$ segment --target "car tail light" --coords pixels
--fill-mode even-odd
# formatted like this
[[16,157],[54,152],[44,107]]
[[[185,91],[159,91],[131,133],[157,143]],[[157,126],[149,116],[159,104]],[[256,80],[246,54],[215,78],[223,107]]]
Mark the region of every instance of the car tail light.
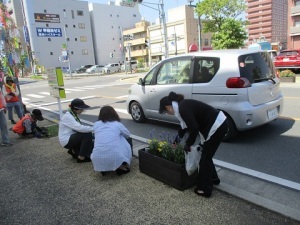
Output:
[[229,88],[244,88],[251,87],[251,84],[247,78],[241,77],[232,77],[228,78],[226,82],[226,86]]

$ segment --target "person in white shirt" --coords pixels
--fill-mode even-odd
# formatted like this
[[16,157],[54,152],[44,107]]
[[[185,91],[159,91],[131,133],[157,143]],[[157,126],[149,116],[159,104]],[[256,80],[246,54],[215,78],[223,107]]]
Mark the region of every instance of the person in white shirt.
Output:
[[94,131],[95,137],[94,148],[92,153],[91,158],[95,171],[102,172],[102,175],[105,175],[107,171],[115,171],[119,175],[127,173],[131,170],[129,167],[131,162],[132,156],[132,148],[130,142],[130,133],[128,129],[120,122],[119,116],[112,106],[105,106],[101,108],[99,115],[98,120],[94,125]]
[[68,153],[71,154],[74,159],[77,159],[77,163],[87,162],[91,162],[90,155],[93,149],[93,127],[91,126],[83,125],[80,120],[78,116],[80,114],[84,111],[83,110],[88,108],[91,106],[86,105],[82,99],[76,98],[71,102],[69,110],[64,114],[60,121],[59,126],[59,135],[58,133],[60,143],[62,147],[68,149]]

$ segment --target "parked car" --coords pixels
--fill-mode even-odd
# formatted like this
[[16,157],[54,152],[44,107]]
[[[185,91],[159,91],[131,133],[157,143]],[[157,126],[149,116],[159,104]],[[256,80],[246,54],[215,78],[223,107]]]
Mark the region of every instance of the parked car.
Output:
[[[254,128],[274,120],[281,114],[283,107],[283,98],[280,87],[280,81],[276,74],[275,68],[269,55],[266,51],[248,50],[214,50],[210,51],[195,52],[177,56],[163,60],[150,69],[144,78],[140,78],[139,82],[130,87],[128,96],[126,101],[128,114],[131,114],[132,118],[135,122],[143,122],[147,119],[151,119],[174,123],[178,123],[177,117],[164,114],[159,114],[159,102],[161,98],[168,95],[170,91],[182,94],[189,99],[196,99],[211,105],[216,108],[222,110],[226,115],[228,119],[229,131],[224,140],[231,140],[236,136],[237,132]],[[187,72],[188,74],[188,80],[182,79]]]
[[93,66],[94,65],[84,65],[82,66],[81,66],[77,69],[75,69],[75,73],[85,73],[87,69]]
[[110,63],[112,64],[108,64],[102,68],[102,72],[105,73],[109,74],[110,73],[119,72],[121,71],[121,67],[120,64],[116,63]]
[[300,49],[296,50],[284,50],[279,53],[278,56],[275,57],[274,64],[276,68],[289,69],[296,69],[300,70]]
[[130,72],[130,67],[132,71],[136,71],[137,69],[138,62],[137,60],[133,60],[130,62],[131,61],[126,61],[121,67],[121,71],[126,72]]
[[102,73],[102,70],[104,66],[100,65],[95,65],[91,67],[86,70],[86,73],[90,74],[97,73]]

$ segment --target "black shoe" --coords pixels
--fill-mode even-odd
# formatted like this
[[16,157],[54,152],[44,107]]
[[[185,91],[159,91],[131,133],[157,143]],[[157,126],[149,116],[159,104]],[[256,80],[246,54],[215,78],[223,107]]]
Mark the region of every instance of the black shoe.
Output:
[[77,159],[77,155],[71,150],[73,149],[69,149],[68,151],[68,155],[69,154],[74,158],[72,159]]
[[87,157],[86,157],[82,160],[78,158],[77,159],[77,163],[91,162],[91,159]]
[[11,120],[11,124],[15,124],[17,123],[13,120]]
[[214,179],[213,180],[213,185],[219,185],[220,183],[220,179],[218,178]]
[[202,191],[197,188],[195,188],[194,191],[194,193],[198,195],[203,197],[208,198],[212,195],[210,194],[206,193],[202,192],[204,193],[200,193],[197,191]]
[[114,172],[118,173],[116,174],[119,175],[119,176],[123,174],[125,174],[131,171],[129,170],[131,169],[121,170],[123,169],[118,169]]
[[101,171],[102,176],[106,176],[107,172],[105,171]]

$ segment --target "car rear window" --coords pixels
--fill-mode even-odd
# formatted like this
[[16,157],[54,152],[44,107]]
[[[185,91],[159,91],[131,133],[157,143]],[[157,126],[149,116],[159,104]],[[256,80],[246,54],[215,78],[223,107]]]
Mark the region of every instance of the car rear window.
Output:
[[240,76],[246,78],[252,83],[258,82],[264,80],[268,78],[275,78],[276,71],[272,61],[268,53],[266,52],[261,52],[257,53],[254,53],[240,56],[238,59],[240,71]]
[[279,56],[295,56],[300,52],[296,51],[283,51],[285,52],[281,52],[280,51]]

